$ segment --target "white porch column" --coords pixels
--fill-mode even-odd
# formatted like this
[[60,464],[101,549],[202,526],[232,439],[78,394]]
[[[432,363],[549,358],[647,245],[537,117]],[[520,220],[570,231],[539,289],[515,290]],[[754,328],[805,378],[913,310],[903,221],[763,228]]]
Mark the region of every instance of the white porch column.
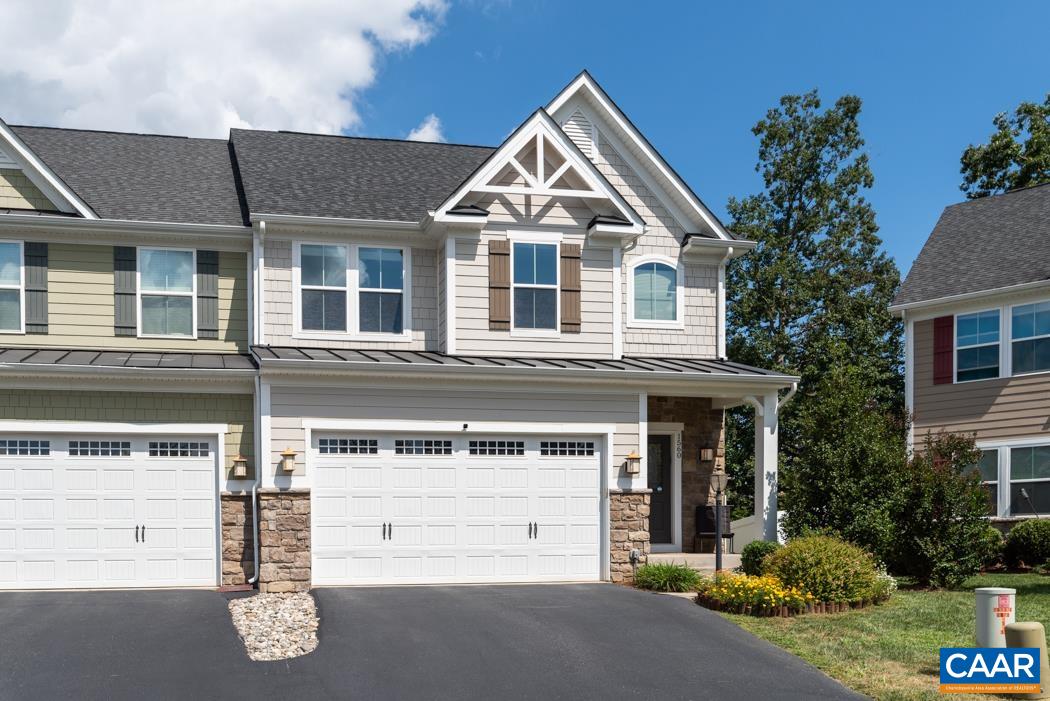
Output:
[[762,540],[777,541],[778,537],[777,506],[778,452],[778,392],[772,392],[759,397],[753,403],[756,409],[755,422],[755,481],[754,486],[755,514],[756,519],[761,525]]

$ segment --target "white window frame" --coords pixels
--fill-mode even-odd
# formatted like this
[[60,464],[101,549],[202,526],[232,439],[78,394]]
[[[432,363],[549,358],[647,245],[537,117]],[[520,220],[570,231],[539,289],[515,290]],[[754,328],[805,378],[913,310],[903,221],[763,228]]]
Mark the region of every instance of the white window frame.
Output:
[[[387,242],[356,242],[303,240],[293,242],[293,338],[312,340],[335,340],[355,342],[371,341],[391,343],[407,343],[412,341],[412,279],[413,273],[411,247]],[[306,330],[302,329],[302,299],[301,248],[305,245],[328,246],[341,246],[347,249],[346,293],[347,297],[346,312],[346,331],[334,331]],[[360,332],[359,293],[373,291],[394,292],[388,289],[360,288],[359,248],[379,248],[401,251],[403,264],[402,309],[402,333]],[[311,286],[306,289],[319,289],[338,290],[344,288]]]
[[1015,338],[1013,332],[1013,312],[1016,307],[1030,306],[1050,302],[1047,298],[1029,301],[1004,306],[1004,313],[1008,319],[1008,335],[1007,348],[1005,353],[1006,365],[1001,367],[1001,374],[1006,377],[1019,376],[1026,376],[1050,373],[1050,369],[1021,372],[1015,372],[1012,363],[1012,349],[1015,341],[1029,341],[1050,338],[1050,334],[1037,335],[1023,338]]
[[[136,330],[138,338],[160,338],[169,339],[174,338],[192,340],[197,340],[197,294],[198,290],[197,279],[197,249],[155,246],[141,246],[136,248],[136,309],[137,317]],[[187,252],[191,253],[191,292],[144,291],[142,285],[142,255],[144,251],[164,251]],[[144,294],[148,296],[172,296],[189,297],[191,301],[191,334],[148,334],[143,332],[142,298]]]
[[[508,232],[508,239],[510,243],[510,303],[511,337],[561,337],[561,251],[562,237],[560,233],[544,232]],[[514,279],[514,257],[515,243],[527,243],[545,245],[551,245],[555,247],[555,263],[556,281],[555,285],[527,284],[517,284]],[[518,287],[529,289],[555,289],[555,327],[550,329],[517,328],[515,314],[515,291]]]
[[[684,266],[681,260],[676,260],[665,256],[650,254],[641,257],[631,262],[628,267],[627,294],[628,318],[627,326],[631,328],[666,329],[684,330],[685,326],[684,316],[685,278]],[[675,320],[659,320],[637,319],[635,312],[635,271],[637,267],[648,263],[657,263],[665,265],[675,270],[676,275],[675,296]]]
[[0,289],[7,290],[17,290],[19,294],[19,328],[0,330],[0,334],[11,335],[25,335],[26,296],[25,287],[25,265],[24,242],[20,240],[6,239],[0,239],[0,244],[15,244],[18,246],[19,266],[19,281],[17,286],[9,284],[0,283]]
[[[998,450],[997,513],[990,518],[1037,518],[1031,514],[1021,514],[1014,516],[1011,512],[1011,505],[1010,498],[1012,481],[1012,450],[1016,448],[1029,448],[1050,446],[1050,437],[1041,437],[985,441],[978,441],[975,446],[979,450]],[[1018,483],[1033,483],[1050,481],[1046,479],[1017,480]]]
[[[953,351],[953,384],[963,384],[998,379],[1004,376],[1004,338],[1006,338],[1005,329],[1005,315],[1002,307],[990,307],[987,308],[953,315],[952,339]],[[994,376],[969,380],[959,380],[959,371],[958,352],[961,348],[958,344],[958,324],[960,316],[973,316],[995,311],[999,313],[999,340],[994,343],[975,344],[961,347],[964,349],[978,348],[994,345],[998,346],[998,374]]]

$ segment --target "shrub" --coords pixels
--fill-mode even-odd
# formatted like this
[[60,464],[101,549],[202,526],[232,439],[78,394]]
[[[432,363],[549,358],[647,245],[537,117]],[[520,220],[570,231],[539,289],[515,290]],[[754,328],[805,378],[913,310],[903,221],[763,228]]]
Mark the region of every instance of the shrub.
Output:
[[757,540],[749,543],[743,548],[741,556],[741,569],[744,574],[754,576],[762,575],[762,566],[764,561],[767,556],[781,547],[778,542],[772,541]]
[[1023,565],[1030,566],[1037,566],[1046,563],[1050,558],[1050,520],[1033,519],[1020,522],[1011,529],[1006,538],[1006,557],[1009,564],[1015,567]]
[[887,572],[884,566],[879,565],[877,569],[875,582],[868,598],[875,602],[880,602],[888,600],[898,587],[896,579]]
[[640,588],[658,591],[673,592],[683,592],[696,591],[700,585],[702,578],[698,572],[685,565],[672,563],[653,563],[640,566],[635,573],[635,585]]
[[872,597],[877,587],[877,571],[875,561],[869,553],[857,546],[833,537],[817,535],[794,539],[785,546],[767,556],[763,569],[764,574],[773,575],[786,585],[812,594],[819,601],[844,603],[861,601]]
[[1001,564],[1003,560],[1005,544],[1003,533],[993,526],[987,526],[981,540],[981,565],[983,569],[988,569],[993,568]]
[[769,575],[753,576],[728,572],[718,572],[714,578],[703,580],[698,595],[706,601],[718,603],[723,608],[744,612],[744,607],[750,607],[753,612],[767,611],[785,606],[795,611],[801,611],[807,603],[815,601],[813,596],[796,587],[788,587],[775,577]]

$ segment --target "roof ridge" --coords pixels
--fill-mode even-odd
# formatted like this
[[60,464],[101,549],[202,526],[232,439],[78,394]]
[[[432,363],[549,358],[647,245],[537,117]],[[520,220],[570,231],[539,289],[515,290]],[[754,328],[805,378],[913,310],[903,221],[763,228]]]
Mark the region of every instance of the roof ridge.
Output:
[[136,136],[160,138],[182,139],[196,141],[215,141],[224,142],[228,139],[209,137],[192,137],[183,135],[169,134],[160,134],[141,132],[128,132],[112,130],[46,126],[38,125],[12,124],[9,127],[16,128],[38,129],[58,131],[118,135],[125,136]]
[[390,137],[380,137],[340,134],[329,134],[291,130],[275,130],[231,128],[231,132],[236,131],[273,134],[283,134],[325,137],[370,141],[382,141],[398,143],[424,144],[493,150],[497,149],[497,146],[492,146],[451,142],[420,141],[408,139],[401,139]]

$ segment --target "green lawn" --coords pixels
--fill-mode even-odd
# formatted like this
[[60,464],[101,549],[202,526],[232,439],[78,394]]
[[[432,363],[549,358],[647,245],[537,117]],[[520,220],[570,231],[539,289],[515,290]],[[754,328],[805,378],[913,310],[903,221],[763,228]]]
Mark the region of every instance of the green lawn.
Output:
[[986,694],[972,696],[939,694],[939,647],[973,647],[975,619],[973,588],[987,586],[1011,587],[1017,589],[1017,621],[1041,621],[1050,628],[1050,577],[1035,575],[989,574],[968,579],[961,591],[930,591],[901,590],[887,603],[873,608],[832,615],[812,615],[786,619],[722,614],[745,629],[803,658],[858,692],[879,699],[936,699],[953,701],[1001,698]]

